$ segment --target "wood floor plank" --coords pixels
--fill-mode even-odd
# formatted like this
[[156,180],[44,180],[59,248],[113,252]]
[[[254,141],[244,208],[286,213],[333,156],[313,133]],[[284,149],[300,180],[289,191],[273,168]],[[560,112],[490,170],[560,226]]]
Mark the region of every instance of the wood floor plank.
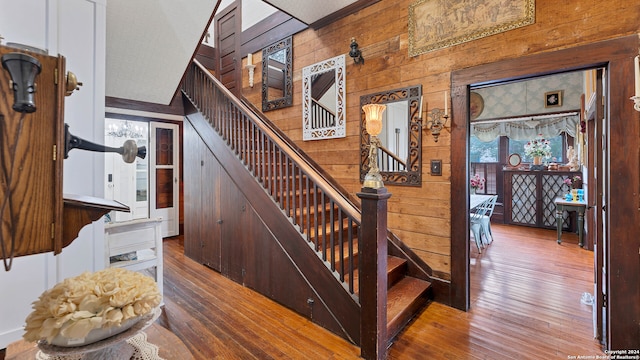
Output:
[[[580,303],[582,292],[593,292],[593,253],[578,247],[576,234],[563,234],[563,244],[556,244],[555,231],[491,224],[495,241],[478,255],[475,244],[471,244],[471,311],[464,312],[436,303],[429,304],[398,337],[389,350],[388,358],[393,360],[426,359],[566,359],[570,356],[605,356],[593,336],[591,307]],[[180,237],[164,240],[164,279],[165,307],[157,323],[172,331],[186,345],[196,360],[223,359],[359,359],[360,349],[292,311],[196,262],[184,257],[183,243]],[[7,349],[10,355],[21,349],[17,343]]]

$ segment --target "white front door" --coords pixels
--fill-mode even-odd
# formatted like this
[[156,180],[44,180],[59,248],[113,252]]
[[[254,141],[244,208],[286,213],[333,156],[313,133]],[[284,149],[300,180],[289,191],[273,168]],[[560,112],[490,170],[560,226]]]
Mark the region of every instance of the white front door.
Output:
[[150,200],[150,218],[162,218],[162,237],[175,236],[179,234],[179,185],[178,181],[179,171],[179,145],[178,140],[179,132],[179,128],[177,124],[173,124],[156,122],[150,122],[150,145],[148,151],[150,163],[150,184],[149,189],[151,193]]
[[[122,156],[117,153],[109,152],[105,155],[105,172],[106,176],[105,191],[105,198],[118,201],[130,207],[130,212],[113,211],[111,220],[117,222],[139,219],[148,218],[149,214],[148,187],[148,159],[136,158],[134,162],[129,164],[124,162]],[[105,146],[120,148],[126,140],[135,140],[138,147],[148,146],[148,123],[144,122],[105,118]]]

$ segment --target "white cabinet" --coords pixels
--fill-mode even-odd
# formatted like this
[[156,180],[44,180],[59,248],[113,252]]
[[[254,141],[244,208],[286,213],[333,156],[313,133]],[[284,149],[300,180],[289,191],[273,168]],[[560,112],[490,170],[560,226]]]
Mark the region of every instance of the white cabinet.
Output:
[[119,267],[148,274],[155,278],[161,295],[163,295],[163,262],[161,218],[155,219],[139,219],[130,221],[105,224],[105,264],[109,264],[110,267]]

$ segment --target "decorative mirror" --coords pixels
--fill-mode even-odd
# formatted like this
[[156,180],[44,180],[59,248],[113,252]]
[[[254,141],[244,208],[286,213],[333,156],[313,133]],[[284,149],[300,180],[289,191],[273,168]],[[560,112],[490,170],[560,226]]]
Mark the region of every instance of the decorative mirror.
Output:
[[520,155],[516,153],[512,153],[508,158],[508,165],[511,167],[518,167],[520,164],[521,163],[521,159]]
[[[421,186],[421,133],[420,107],[422,92],[421,84],[418,86],[410,87],[361,96],[360,101],[360,107],[367,104],[385,104],[387,108],[383,114],[383,129],[378,137],[382,145],[378,149],[378,164],[382,178],[385,184],[414,186]],[[365,176],[369,169],[369,135],[366,130],[364,113],[361,109],[360,136],[360,150],[361,154],[360,167],[360,181],[364,181]]]
[[341,55],[304,68],[302,73],[303,99],[303,140],[314,140],[346,137],[346,118],[345,114],[346,104],[345,86],[346,82],[345,69],[345,56]]
[[262,112],[292,106],[292,36],[263,48],[262,59]]

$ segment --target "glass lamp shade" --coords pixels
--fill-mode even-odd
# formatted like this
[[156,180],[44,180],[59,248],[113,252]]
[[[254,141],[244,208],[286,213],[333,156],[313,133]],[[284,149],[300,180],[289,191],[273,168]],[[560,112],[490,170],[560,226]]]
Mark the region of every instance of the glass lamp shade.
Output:
[[365,113],[365,123],[367,132],[372,136],[376,136],[379,135],[382,129],[382,115],[385,109],[386,109],[386,105],[376,104],[368,104],[361,107]]

